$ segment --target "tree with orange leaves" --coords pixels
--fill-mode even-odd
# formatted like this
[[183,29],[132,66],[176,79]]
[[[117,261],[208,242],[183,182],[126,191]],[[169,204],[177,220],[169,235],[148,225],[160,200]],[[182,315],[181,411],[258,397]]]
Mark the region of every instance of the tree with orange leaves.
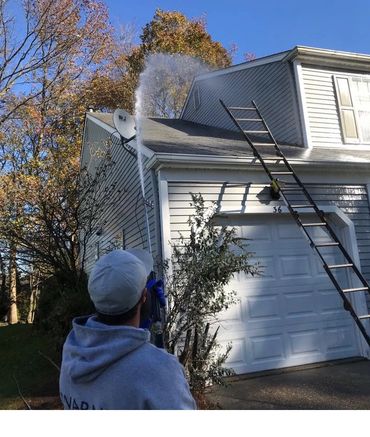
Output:
[[[0,238],[3,244],[2,259],[8,260],[9,270],[10,310],[8,320],[11,324],[17,322],[17,270],[31,264],[45,276],[52,275],[70,279],[70,283],[78,283],[81,276],[78,235],[80,204],[79,195],[93,198],[92,181],[88,181],[80,172],[79,163],[82,130],[85,108],[79,92],[82,83],[90,78],[104,65],[106,52],[112,42],[107,10],[102,0],[24,0],[24,21],[17,23],[9,14],[9,2],[1,0],[0,5],[0,161],[1,165],[0,182]],[[20,37],[15,39],[11,37],[14,23],[18,26]]]
[[[133,114],[135,106],[135,94],[139,81],[139,77],[144,68],[146,59],[151,55],[158,53],[166,54],[183,55],[194,58],[203,63],[208,69],[223,68],[232,64],[232,50],[225,49],[220,42],[213,41],[206,28],[206,22],[204,18],[190,19],[180,12],[157,9],[152,20],[145,25],[140,36],[141,44],[137,46],[127,43],[117,47],[110,53],[111,61],[106,72],[99,72],[88,86],[88,100],[91,106],[100,109],[114,109],[120,106]],[[178,116],[178,108],[182,106],[187,92],[181,92],[174,104],[173,112]],[[187,79],[186,91],[190,87],[191,80]],[[149,115],[163,116],[163,112]],[[125,34],[124,40],[130,39],[130,35]]]

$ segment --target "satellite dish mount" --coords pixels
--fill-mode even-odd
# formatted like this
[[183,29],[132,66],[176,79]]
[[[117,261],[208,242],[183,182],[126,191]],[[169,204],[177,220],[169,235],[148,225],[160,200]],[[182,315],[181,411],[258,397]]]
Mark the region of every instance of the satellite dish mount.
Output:
[[131,150],[126,147],[126,144],[136,138],[136,129],[134,117],[124,110],[122,109],[115,109],[113,116],[113,122],[116,129],[120,136],[122,146],[123,146],[126,151],[136,158],[136,154]]
[[134,117],[124,110],[122,109],[117,109],[114,111],[113,118],[114,126],[121,137],[121,141],[123,140],[124,144],[128,143],[136,137],[136,129]]

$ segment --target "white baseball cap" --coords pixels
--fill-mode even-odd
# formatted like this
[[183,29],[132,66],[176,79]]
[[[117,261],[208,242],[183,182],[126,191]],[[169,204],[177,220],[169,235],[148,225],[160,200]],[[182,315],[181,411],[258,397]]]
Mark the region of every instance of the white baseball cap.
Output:
[[125,250],[114,250],[103,256],[97,261],[92,270],[88,282],[88,290],[91,298],[97,311],[106,315],[116,315],[125,313],[132,308],[138,303],[146,284],[148,276],[153,268],[153,260],[151,254],[141,249],[129,249]]

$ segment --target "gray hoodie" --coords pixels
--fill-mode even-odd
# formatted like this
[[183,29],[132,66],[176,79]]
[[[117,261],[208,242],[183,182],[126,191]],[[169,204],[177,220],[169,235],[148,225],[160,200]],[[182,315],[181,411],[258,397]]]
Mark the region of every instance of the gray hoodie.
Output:
[[67,338],[63,348],[63,355],[60,379],[60,395],[65,409],[164,409],[196,409],[196,404],[190,392],[183,369],[176,357],[152,345],[149,341],[150,334],[147,330],[126,326],[110,326],[99,322],[95,316],[77,318],[73,320],[73,328]]

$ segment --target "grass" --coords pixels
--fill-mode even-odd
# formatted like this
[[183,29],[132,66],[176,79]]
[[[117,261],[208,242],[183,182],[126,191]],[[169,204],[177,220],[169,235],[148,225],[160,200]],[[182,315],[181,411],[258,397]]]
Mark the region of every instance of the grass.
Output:
[[0,326],[0,409],[20,409],[27,408],[18,391],[17,382],[23,396],[30,405],[32,409],[37,408],[57,408],[59,403],[57,398],[58,394],[58,384],[59,372],[49,361],[39,354],[39,351],[51,358],[54,362],[59,363],[59,357],[52,342],[47,335],[38,331],[31,325],[20,324],[8,326]]

